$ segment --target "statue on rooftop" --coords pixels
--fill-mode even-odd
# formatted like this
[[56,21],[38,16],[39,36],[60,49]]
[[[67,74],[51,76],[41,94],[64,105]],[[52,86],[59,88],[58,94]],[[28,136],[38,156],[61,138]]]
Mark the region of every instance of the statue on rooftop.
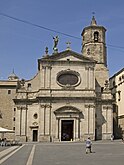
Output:
[[54,53],[57,53],[58,51],[57,47],[59,39],[59,38],[60,37],[57,36],[53,37],[54,41],[54,46],[53,47]]

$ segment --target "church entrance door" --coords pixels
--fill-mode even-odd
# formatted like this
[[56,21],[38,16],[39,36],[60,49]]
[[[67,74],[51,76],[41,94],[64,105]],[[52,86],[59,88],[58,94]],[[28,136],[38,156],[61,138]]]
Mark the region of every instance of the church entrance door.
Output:
[[33,140],[35,143],[38,139],[38,130],[33,130]]
[[73,140],[73,129],[74,121],[72,120],[62,120],[61,123],[61,141],[69,141]]

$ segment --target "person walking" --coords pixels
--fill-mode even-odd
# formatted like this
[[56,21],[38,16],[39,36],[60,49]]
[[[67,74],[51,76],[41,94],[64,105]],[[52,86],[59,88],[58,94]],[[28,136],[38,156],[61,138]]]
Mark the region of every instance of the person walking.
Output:
[[111,135],[111,141],[115,140],[114,139],[114,135],[112,133]]
[[92,142],[90,138],[89,136],[86,141],[86,154],[91,153],[93,152],[91,150]]
[[1,143],[2,148],[4,145],[5,147],[4,142],[4,138],[2,138]]

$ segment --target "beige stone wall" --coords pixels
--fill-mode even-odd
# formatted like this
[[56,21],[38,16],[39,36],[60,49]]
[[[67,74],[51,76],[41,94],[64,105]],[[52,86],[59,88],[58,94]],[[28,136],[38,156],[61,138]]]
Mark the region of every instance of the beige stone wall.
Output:
[[114,106],[113,107],[114,113],[116,117],[114,120],[115,120],[114,128],[116,136],[119,137],[121,137],[124,130],[124,109],[123,111],[124,103],[124,69],[122,69],[110,78],[110,88],[112,92],[113,98],[114,99],[113,102]]
[[104,87],[106,79],[107,80],[109,80],[109,72],[108,68],[107,68],[102,64],[96,64],[95,69],[95,76],[98,83],[101,87]]
[[[90,26],[86,28],[85,27],[82,34],[83,38],[81,39],[83,39],[82,43],[83,43],[82,51],[83,55],[87,57],[92,58],[99,63],[103,63],[106,67],[106,61],[107,63],[106,57],[106,53],[105,38],[105,31],[104,27],[96,26]],[[94,42],[94,33],[97,32],[99,33],[98,39],[98,42]]]
[[[0,86],[0,111],[2,115],[2,118],[0,118],[0,126],[8,129],[12,129],[13,130],[15,126],[15,121],[13,120],[16,120],[15,117],[16,110],[14,110],[14,103],[12,99],[14,98],[16,91],[15,87],[16,88],[17,87],[8,86],[7,88],[7,86],[3,86],[3,83],[2,81],[2,86]],[[8,134],[10,133],[6,134],[5,133],[5,137],[8,139],[12,139],[14,138],[14,134]],[[8,94],[9,90],[12,93]],[[13,85],[10,83],[9,83],[9,84]],[[4,84],[5,85],[5,82]]]
[[41,84],[40,74],[38,71],[37,73],[32,79],[28,80],[25,81],[25,87],[28,91],[27,86],[28,88],[28,84],[32,84],[31,85],[30,91],[37,91],[41,88],[40,84]]
[[[1,87],[0,92],[0,110],[2,114],[2,119],[0,119],[0,124],[1,126],[9,129],[13,129],[13,121],[14,107],[14,103],[12,99],[14,98],[15,92],[17,90],[10,88],[6,88],[2,89]],[[11,94],[8,94],[8,90],[11,90]]]
[[122,117],[118,119],[118,123],[121,129],[121,132],[124,136],[124,116],[120,116]]
[[116,76],[116,81],[115,79],[117,87],[116,90],[116,102],[118,106],[118,116],[120,116],[124,115],[124,76],[123,78],[124,74],[124,71],[122,72]]
[[67,66],[69,65],[65,63],[64,67],[63,65],[59,65],[59,63],[55,65],[50,66],[52,67],[51,68],[45,67],[44,66],[42,70],[41,71],[41,87],[47,89],[51,88],[52,89],[62,89],[62,87],[58,85],[57,80],[57,74],[63,70],[64,71],[68,69],[69,69],[73,71],[77,71],[75,72],[79,73],[81,81],[80,79],[80,85],[77,86],[76,89],[93,89],[95,88],[94,71],[92,68],[94,68],[91,65],[87,65],[87,67],[83,66],[77,64],[77,65],[70,64],[70,66]]
[[[88,135],[92,135],[92,139],[94,139],[95,129],[94,120],[95,122],[95,113],[94,104],[87,104],[83,101],[76,100],[72,102],[71,100],[67,103],[61,100],[61,99],[56,103],[52,103],[51,105],[48,103],[44,104],[44,103],[39,104],[34,104],[30,106],[28,106],[28,119],[27,117],[28,123],[27,127],[28,129],[28,141],[32,141],[32,132],[34,129],[38,129],[38,134],[39,136],[38,141],[49,140],[44,137],[48,137],[51,133],[51,135],[54,140],[59,138],[60,141],[61,139],[61,131],[59,135],[58,134],[58,121],[57,117],[54,112],[58,109],[65,106],[70,106],[75,107],[81,111],[83,116],[80,121],[80,130],[78,130],[80,132],[80,139],[84,140]],[[75,133],[74,136],[75,136],[74,140],[78,138],[78,133],[75,127],[77,127],[77,130],[78,128],[78,120],[75,119],[75,117],[72,117],[68,118],[68,116],[61,116],[61,120],[68,119],[73,120],[75,125],[74,129]],[[22,121],[24,121],[22,123],[23,127],[22,125],[21,127],[24,132],[25,122],[25,116],[24,114]],[[38,118],[36,119],[33,117],[36,112],[38,114]],[[20,130],[18,128],[18,132],[15,133],[19,134]],[[61,121],[60,122],[60,130],[61,128]],[[20,124],[20,121],[18,121],[19,123],[17,124]],[[88,107],[88,112],[87,110]]]

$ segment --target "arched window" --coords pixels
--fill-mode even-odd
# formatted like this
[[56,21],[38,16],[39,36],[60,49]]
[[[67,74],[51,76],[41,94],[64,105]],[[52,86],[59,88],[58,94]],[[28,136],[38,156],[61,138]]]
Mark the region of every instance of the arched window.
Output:
[[95,31],[97,32],[94,32],[94,42],[98,42],[99,36],[99,32]]

